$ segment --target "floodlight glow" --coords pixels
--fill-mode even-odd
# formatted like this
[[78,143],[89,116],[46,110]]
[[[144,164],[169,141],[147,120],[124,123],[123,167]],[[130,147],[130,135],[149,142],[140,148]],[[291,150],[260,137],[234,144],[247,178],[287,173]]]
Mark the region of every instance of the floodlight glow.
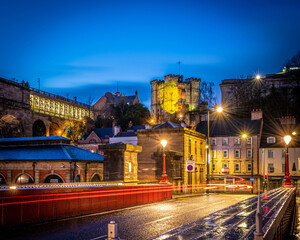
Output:
[[161,140],[161,143],[164,148],[165,148],[167,144],[167,140]]
[[284,137],[284,140],[287,146],[289,144],[291,140],[291,136],[288,135]]

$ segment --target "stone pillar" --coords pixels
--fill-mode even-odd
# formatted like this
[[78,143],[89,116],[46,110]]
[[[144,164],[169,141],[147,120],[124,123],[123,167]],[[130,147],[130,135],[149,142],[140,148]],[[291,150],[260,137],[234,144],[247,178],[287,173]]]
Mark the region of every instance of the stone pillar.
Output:
[[129,144],[120,143],[120,144],[99,145],[99,150],[104,152],[104,161],[103,165],[104,171],[104,181],[113,181],[134,182],[138,182],[138,164],[137,153],[142,151],[142,147]]
[[40,183],[39,172],[40,171],[36,169],[35,172],[35,183]]
[[12,184],[12,181],[11,170],[7,170],[7,182],[8,184]]

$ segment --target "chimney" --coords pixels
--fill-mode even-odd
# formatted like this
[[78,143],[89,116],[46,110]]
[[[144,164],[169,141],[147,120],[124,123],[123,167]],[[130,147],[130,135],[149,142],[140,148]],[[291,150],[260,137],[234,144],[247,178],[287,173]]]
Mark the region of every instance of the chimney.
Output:
[[296,123],[296,118],[295,120],[294,116],[285,116],[281,118],[280,121],[281,125],[295,125]]
[[253,109],[251,113],[251,120],[258,120],[263,118],[263,113],[261,109]]

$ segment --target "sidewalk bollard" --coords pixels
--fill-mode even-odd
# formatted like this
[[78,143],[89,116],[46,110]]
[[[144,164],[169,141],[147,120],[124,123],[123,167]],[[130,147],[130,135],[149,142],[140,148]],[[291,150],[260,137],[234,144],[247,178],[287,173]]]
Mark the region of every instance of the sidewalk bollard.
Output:
[[264,236],[262,229],[262,220],[261,205],[260,196],[260,192],[258,192],[258,198],[256,214],[256,231],[254,233],[254,239],[257,240],[263,240],[263,234]]
[[116,224],[115,221],[110,221],[110,223],[108,225],[108,240],[112,240],[119,239],[118,236],[117,222]]

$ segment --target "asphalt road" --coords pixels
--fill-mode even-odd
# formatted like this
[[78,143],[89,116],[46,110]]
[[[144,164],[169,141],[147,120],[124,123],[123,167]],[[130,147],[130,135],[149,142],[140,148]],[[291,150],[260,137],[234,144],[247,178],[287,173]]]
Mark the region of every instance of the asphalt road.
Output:
[[118,223],[119,238],[123,239],[132,240],[140,240],[152,238],[160,234],[208,215],[211,213],[224,208],[251,197],[251,195],[215,194],[204,195],[195,197],[181,197],[166,201],[140,206],[119,210],[73,218],[37,224],[31,224],[16,228],[10,228],[0,234],[2,239],[38,240],[43,239],[47,240],[51,239],[60,240],[60,239],[67,240],[95,240],[101,236],[107,235],[107,225],[112,219]]

